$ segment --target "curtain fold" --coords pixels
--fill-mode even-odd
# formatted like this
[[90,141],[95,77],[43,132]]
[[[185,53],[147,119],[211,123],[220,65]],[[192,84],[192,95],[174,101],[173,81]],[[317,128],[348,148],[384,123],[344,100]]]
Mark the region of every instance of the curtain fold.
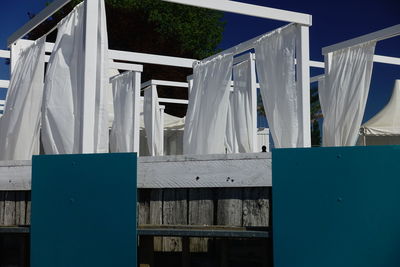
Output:
[[16,63],[15,69],[11,75],[10,84],[7,93],[5,110],[3,115],[0,119],[0,160],[30,160],[33,154],[39,154],[39,141],[40,125],[41,109],[43,94],[44,66],[45,44],[45,39],[43,36],[21,52]]
[[110,135],[110,152],[134,152],[134,126],[135,96],[135,73],[131,71],[128,71],[112,79],[113,95],[114,119]]
[[295,46],[296,42],[297,28],[295,24],[290,25],[276,30],[262,37],[256,42],[255,49],[257,73],[260,85],[260,90],[269,126],[274,142],[276,148],[295,147],[301,146],[302,133],[299,128],[301,121],[301,92],[297,91],[295,76]]
[[373,59],[376,42],[374,41],[332,52],[331,59],[326,60],[325,70],[330,70],[325,75],[325,81],[319,84],[319,97],[324,118],[323,127],[323,146],[352,146],[356,144],[357,139],[362,120],[369,91],[373,65]]
[[[73,11],[59,23],[57,38],[49,62],[46,76],[44,93],[42,135],[42,142],[46,154],[62,154],[81,153],[82,142],[81,138],[83,109],[84,64],[85,42],[85,7],[84,2],[75,7]],[[95,153],[101,153],[108,152],[108,145],[107,108],[105,98],[105,91],[108,85],[108,47],[104,0],[99,1],[99,16],[97,36],[98,48],[96,62],[96,93],[95,98],[94,133],[93,140]]]
[[194,74],[193,86],[190,93],[189,102],[185,124],[184,139],[184,154],[212,154],[225,153],[224,143],[226,128],[228,104],[229,104],[229,91],[232,72],[233,54],[221,55],[209,61],[196,63],[193,70]]
[[253,120],[251,106],[252,108],[252,101],[251,97],[253,88],[251,88],[251,62],[252,61],[248,60],[234,66],[233,70],[234,88],[232,100],[234,115],[233,119],[234,121],[234,128],[236,133],[236,137],[238,146],[238,153],[248,153],[253,152],[253,134],[256,129],[253,129]]
[[[151,87],[147,87],[144,92],[143,117],[145,130],[147,138],[147,143],[150,155],[154,156],[158,156],[163,155],[163,140],[164,136],[163,133],[160,108],[158,98],[157,90]],[[152,123],[153,119],[152,118],[152,112],[154,115],[154,126]],[[152,105],[153,97],[154,99],[154,105]],[[154,144],[154,149],[152,148]]]

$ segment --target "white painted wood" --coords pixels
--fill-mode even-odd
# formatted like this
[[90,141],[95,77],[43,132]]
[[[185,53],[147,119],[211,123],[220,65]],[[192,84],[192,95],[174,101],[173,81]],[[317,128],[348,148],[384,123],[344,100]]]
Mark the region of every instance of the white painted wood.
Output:
[[309,63],[310,63],[310,67],[323,68],[324,68],[324,62],[314,61],[310,60]]
[[126,63],[114,62],[110,62],[109,67],[111,69],[116,69],[128,71],[143,72],[143,67],[142,65]]
[[[138,188],[207,188],[230,187],[261,187],[272,186],[271,159],[271,153],[252,153],[246,154],[201,155],[172,156],[152,157],[139,157],[138,162]],[[0,164],[0,191],[23,191],[31,189],[31,161],[2,161]]]
[[164,154],[164,117],[165,107],[164,105],[160,105],[160,136],[162,136],[160,144],[161,149],[162,147],[161,156],[165,155]]
[[192,68],[193,64],[196,60],[194,59],[182,58],[178,57],[164,56],[159,55],[131,52],[125,51],[109,50],[109,57],[115,60],[120,60],[140,63],[144,63],[161,65],[181,67],[188,68]]
[[261,6],[253,5],[240,2],[222,0],[224,1],[206,0],[163,0],[163,1],[182,4],[199,7],[234,13],[256,17],[296,23],[312,26],[312,17],[311,15],[295,12]]
[[252,152],[256,152],[259,150],[257,134],[258,129],[257,124],[257,119],[258,115],[257,110],[257,88],[259,88],[259,86],[256,81],[257,77],[256,76],[256,71],[255,58],[253,54],[250,54],[249,57],[250,63],[251,83],[250,87],[251,93],[251,113],[252,119],[253,137],[252,135],[253,143]]
[[0,105],[5,105],[5,100],[0,100]]
[[384,56],[376,55],[374,55],[373,61],[377,63],[382,63],[396,65],[400,65],[400,58]]
[[141,73],[139,72],[135,72],[135,81],[134,96],[135,94],[134,103],[134,147],[133,152],[137,152],[139,156],[140,133],[140,93],[141,77]]
[[0,58],[10,58],[11,54],[9,50],[0,50]]
[[400,24],[398,24],[393,26],[374,32],[364,35],[348,40],[329,46],[322,48],[322,54],[325,55],[331,52],[361,44],[366,42],[373,41],[379,41],[394,37],[400,35]]
[[297,40],[296,49],[296,56],[297,62],[296,66],[297,78],[297,85],[298,91],[302,97],[301,105],[302,109],[301,118],[301,123],[299,126],[302,132],[303,132],[302,147],[311,147],[311,133],[310,110],[310,76],[309,53],[309,27],[300,25],[298,25],[298,30],[299,32]]
[[[155,106],[156,102],[155,99],[155,95],[157,92],[157,86],[155,85],[151,85],[147,90],[151,90],[151,126],[152,132],[150,140],[151,146],[149,151],[151,156],[155,156],[155,117],[156,115],[155,110]],[[149,136],[146,137],[149,139]]]
[[21,190],[23,191],[31,189],[31,161],[0,161],[0,191],[17,191]]
[[142,83],[141,87],[142,89],[152,85],[156,85],[165,86],[175,87],[188,88],[188,86],[189,86],[187,82],[179,82],[163,80],[150,80],[143,83]]
[[255,59],[255,54],[253,53],[245,53],[245,54],[238,56],[233,59],[233,65],[235,65],[250,59]]
[[9,81],[7,80],[0,80],[0,88],[8,88],[9,86]]
[[64,6],[72,0],[55,0],[53,2],[40,12],[31,19],[24,25],[10,36],[7,41],[7,46],[10,47],[10,45],[27,34],[32,30]]
[[85,0],[85,37],[84,70],[83,102],[83,112],[81,118],[81,136],[80,153],[94,153],[95,113],[96,83],[97,50],[98,50],[97,42],[98,32],[98,19],[99,1],[95,0]]
[[318,75],[310,78],[310,83],[316,82],[319,81],[319,80],[324,78],[326,76],[322,74],[323,75]]

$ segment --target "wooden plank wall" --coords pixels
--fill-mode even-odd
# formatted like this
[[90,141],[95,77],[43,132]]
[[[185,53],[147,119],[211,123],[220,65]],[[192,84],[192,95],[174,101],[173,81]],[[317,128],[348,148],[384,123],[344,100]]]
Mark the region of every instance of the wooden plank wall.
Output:
[[[214,188],[166,189],[139,189],[138,202],[138,221],[139,225],[149,224],[152,225],[203,225],[248,226],[253,226],[268,227],[270,206],[270,187],[258,187],[256,188]],[[30,191],[0,191],[0,226],[21,226],[30,225]],[[182,238],[174,237],[154,237],[154,250],[160,252],[182,252]],[[190,238],[189,242],[190,246],[190,252],[208,252],[208,238]]]

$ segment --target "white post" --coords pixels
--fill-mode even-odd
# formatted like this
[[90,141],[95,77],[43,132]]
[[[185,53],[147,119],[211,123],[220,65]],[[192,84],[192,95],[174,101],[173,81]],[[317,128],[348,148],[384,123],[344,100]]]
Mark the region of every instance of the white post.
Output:
[[157,86],[152,84],[150,89],[151,91],[151,127],[152,131],[150,143],[151,143],[151,150],[149,151],[151,156],[155,156],[155,144],[154,146],[155,140],[155,104],[156,106],[155,99],[155,93],[157,89]]
[[302,133],[301,147],[311,147],[311,134],[310,111],[310,80],[309,45],[309,27],[302,25],[298,25],[298,29],[299,33],[297,40],[296,47],[296,55],[297,63],[296,67],[297,77],[297,89],[300,94],[301,92],[301,105],[302,109],[301,116],[301,121],[299,126]]
[[162,105],[160,107],[160,131],[161,141],[160,139],[161,152],[160,156],[163,156],[164,154],[164,113],[165,107],[166,106]]
[[81,119],[81,140],[80,147],[81,153],[94,153],[94,137],[95,109],[96,87],[96,77],[97,55],[97,49],[98,20],[99,0],[85,0],[85,29],[84,74],[84,83],[82,95],[83,97],[83,113]]
[[140,134],[140,107],[141,102],[140,98],[141,80],[141,72],[134,72],[135,77],[134,94],[134,129],[133,152],[136,152],[139,157]]
[[257,134],[258,130],[257,125],[257,84],[256,77],[255,60],[255,55],[250,53],[250,64],[251,84],[251,88],[250,86],[251,94],[251,113],[252,119],[253,137],[252,135],[253,143],[252,152],[258,152],[261,150],[258,146],[258,141]]

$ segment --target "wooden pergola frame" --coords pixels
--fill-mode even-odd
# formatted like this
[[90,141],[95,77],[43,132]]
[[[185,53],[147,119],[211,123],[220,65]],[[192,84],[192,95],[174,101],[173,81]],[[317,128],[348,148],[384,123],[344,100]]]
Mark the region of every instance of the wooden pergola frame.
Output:
[[[310,118],[310,66],[321,67],[320,62],[310,62],[309,57],[309,26],[311,26],[312,16],[307,14],[300,13],[232,1],[196,0],[163,0],[170,2],[217,10],[251,16],[294,23],[298,24],[298,38],[296,46],[296,60],[297,82],[298,89],[302,95],[301,107],[302,106],[300,129],[303,133],[303,138],[301,144],[302,147],[311,147]],[[83,129],[81,134],[82,142],[81,153],[91,153],[95,150],[92,137],[94,133],[94,105],[96,66],[95,60],[97,49],[96,45],[99,3],[99,0],[85,0],[85,47],[92,47],[85,52],[84,81],[84,95],[83,99],[84,107],[82,121]],[[156,55],[121,51],[110,50],[109,56],[114,60],[137,62],[191,68],[195,59],[189,59]],[[11,49],[11,69],[16,59],[15,53],[17,42],[20,39],[64,6],[72,0],[56,0],[48,6],[9,37],[8,41],[8,45]],[[248,41],[233,48],[237,54],[238,51],[251,49]],[[115,62],[121,70],[124,63]],[[140,135],[137,130],[137,142]]]

